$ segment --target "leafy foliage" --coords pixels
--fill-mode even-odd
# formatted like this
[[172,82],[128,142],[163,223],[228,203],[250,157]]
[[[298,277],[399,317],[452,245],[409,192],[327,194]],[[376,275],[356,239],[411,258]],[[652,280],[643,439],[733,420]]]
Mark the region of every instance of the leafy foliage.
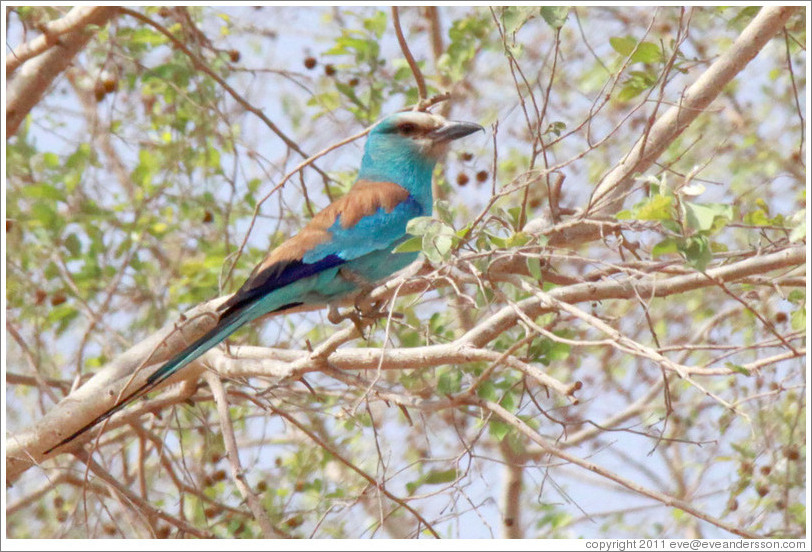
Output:
[[[752,22],[758,7],[632,8],[442,6],[399,9],[403,35],[432,95],[450,91],[451,101],[431,107],[437,113],[486,125],[488,137],[457,142],[435,175],[436,203],[433,215],[412,220],[400,251],[422,251],[422,268],[397,288],[380,316],[362,320],[363,340],[348,320],[337,327],[320,311],[276,317],[237,333],[231,343],[265,347],[222,354],[228,415],[224,425],[207,384],[181,386],[133,409],[94,443],[92,468],[66,453],[31,468],[7,490],[9,537],[532,537],[729,537],[732,531],[769,537],[805,538],[806,297],[802,264],[784,264],[760,274],[751,267],[806,245],[805,21],[800,11],[724,90],[711,90],[716,101],[636,175],[615,212],[597,212],[592,193],[641,138]],[[184,310],[235,289],[265,253],[295,233],[314,213],[348,190],[355,179],[361,142],[332,147],[388,113],[420,102],[415,74],[396,39],[390,10],[373,7],[138,7],[152,24],[122,13],[101,27],[6,144],[7,417],[10,437],[54,410],[54,403],[166,324],[181,324]],[[8,9],[9,46],[12,50],[67,13],[67,8],[16,6]],[[671,497],[667,507],[651,508],[652,488]]]

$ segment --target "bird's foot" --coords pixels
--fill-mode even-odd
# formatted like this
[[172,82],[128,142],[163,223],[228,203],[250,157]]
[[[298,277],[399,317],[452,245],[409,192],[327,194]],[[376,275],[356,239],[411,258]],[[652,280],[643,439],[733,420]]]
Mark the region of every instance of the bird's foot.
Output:
[[366,339],[365,334],[365,329],[373,322],[354,309],[349,309],[342,313],[337,307],[330,305],[328,309],[327,319],[333,324],[338,324],[345,320],[351,320],[361,335]]
[[340,311],[338,307],[330,304],[328,307],[328,312],[327,317],[329,322],[336,325],[348,318],[347,314]]
[[381,309],[386,303],[385,301],[375,302],[365,305],[359,303],[357,298],[355,307],[342,312],[336,307],[331,304],[328,308],[328,313],[327,318],[332,324],[337,324],[345,320],[351,320],[363,338],[367,339],[365,330],[377,320],[390,317],[400,319],[405,316],[401,313],[390,313]]
[[370,294],[373,288],[362,288],[356,296],[354,300],[354,309],[360,316],[375,319],[380,318],[384,307],[386,303],[386,300],[375,301],[370,298]]
[[357,272],[343,267],[339,271],[339,275],[345,280],[354,284],[359,288],[355,295],[354,305],[357,315],[363,318],[370,318],[374,320],[380,318],[382,309],[387,300],[380,300],[376,301],[371,298],[372,291],[375,289],[375,284]]
[[332,324],[337,324],[344,320],[350,319],[361,334],[366,339],[364,330],[377,320],[390,317],[403,318],[403,314],[386,312],[384,308],[388,302],[386,299],[374,300],[371,296],[375,287],[374,283],[355,271],[342,267],[339,271],[339,276],[345,280],[354,284],[358,287],[354,301],[354,308],[343,313],[337,308],[331,305],[328,311],[328,319]]

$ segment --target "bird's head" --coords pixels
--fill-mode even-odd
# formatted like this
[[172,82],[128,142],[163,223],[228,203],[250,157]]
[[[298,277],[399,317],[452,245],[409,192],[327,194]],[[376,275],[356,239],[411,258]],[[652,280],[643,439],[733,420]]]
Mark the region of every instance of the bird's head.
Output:
[[396,113],[385,118],[372,128],[367,139],[360,177],[375,180],[393,180],[393,175],[410,173],[430,180],[431,171],[437,161],[446,151],[450,142],[468,135],[478,130],[484,130],[479,124],[448,120],[436,114],[410,111]]
[[393,114],[380,121],[371,131],[368,139],[367,148],[385,145],[402,148],[419,155],[432,158],[436,161],[444,154],[450,142],[483,129],[480,125],[472,123],[446,120],[442,116],[424,112],[418,112],[410,111]]

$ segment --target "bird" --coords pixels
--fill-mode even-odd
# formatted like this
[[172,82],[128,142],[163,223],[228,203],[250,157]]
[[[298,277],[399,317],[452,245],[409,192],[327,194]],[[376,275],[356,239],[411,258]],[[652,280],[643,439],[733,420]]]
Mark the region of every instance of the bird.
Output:
[[124,391],[114,405],[92,421],[47,450],[45,455],[72,441],[155,388],[246,324],[264,316],[281,314],[304,305],[329,305],[390,276],[415,261],[420,252],[392,252],[409,237],[406,227],[409,221],[417,217],[430,216],[433,210],[432,175],[435,165],[448,149],[451,142],[484,129],[476,123],[449,120],[437,114],[423,111],[402,111],[385,117],[372,127],[368,135],[356,181],[347,193],[316,214],[298,233],[270,251],[233,295],[217,308],[217,322],[212,328],[151,373],[143,384],[129,392]]

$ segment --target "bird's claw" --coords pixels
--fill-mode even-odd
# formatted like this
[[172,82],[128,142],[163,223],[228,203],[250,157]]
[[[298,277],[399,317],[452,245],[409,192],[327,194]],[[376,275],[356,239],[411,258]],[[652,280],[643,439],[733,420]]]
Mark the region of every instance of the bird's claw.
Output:
[[328,307],[327,319],[333,324],[337,324],[345,320],[351,320],[360,334],[366,339],[365,331],[374,321],[390,317],[399,319],[405,316],[401,313],[392,313],[382,310],[387,301],[368,302],[366,305],[361,302],[367,298],[362,295],[356,299],[354,308],[342,312],[336,307],[332,305]]
[[340,311],[336,306],[332,305],[328,305],[328,312],[327,317],[329,322],[335,325],[338,324],[348,317]]
[[353,308],[342,313],[337,307],[329,305],[327,319],[333,324],[337,324],[347,319],[351,320],[363,338],[365,335],[365,327],[369,325],[370,321],[363,319],[368,318]]
[[386,304],[384,300],[378,301],[371,300],[369,296],[373,288],[362,289],[355,298],[354,303],[354,310],[361,316],[371,318],[379,318],[382,311],[382,307]]

